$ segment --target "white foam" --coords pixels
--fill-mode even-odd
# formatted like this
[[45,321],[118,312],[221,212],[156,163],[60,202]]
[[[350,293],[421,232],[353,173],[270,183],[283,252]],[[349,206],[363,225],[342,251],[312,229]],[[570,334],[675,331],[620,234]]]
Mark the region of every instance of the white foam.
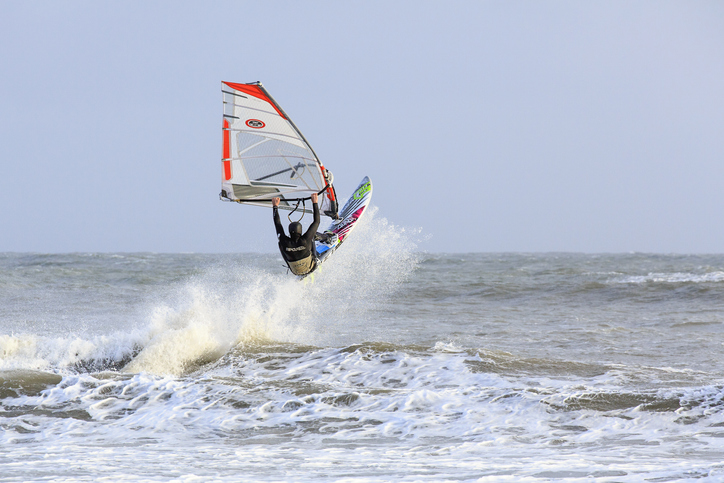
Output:
[[618,278],[611,280],[612,283],[631,284],[658,283],[715,283],[724,281],[724,271],[716,271],[701,274],[691,273],[651,273],[641,276],[627,276]]
[[130,333],[119,332],[105,336],[96,336],[89,339],[84,339],[78,336],[64,337],[50,337],[34,334],[24,334],[0,335],[0,370],[15,370],[19,369],[40,370],[47,370],[60,369],[94,361],[104,361],[110,363],[130,357],[134,349],[143,338],[139,332],[134,331]]
[[[7,406],[28,409],[22,430],[10,429],[0,434],[0,444],[28,450],[26,471],[42,472],[44,457],[70,473],[79,467],[63,463],[61,447],[94,474],[102,467],[107,478],[125,474],[144,475],[143,468],[153,468],[146,476],[150,480],[162,480],[180,469],[200,479],[206,468],[213,468],[215,480],[232,481],[240,475],[257,480],[334,481],[350,478],[350,467],[361,472],[361,480],[405,479],[411,475],[423,480],[492,478],[506,475],[518,478],[578,478],[616,476],[636,480],[636,474],[651,478],[689,474],[716,475],[718,469],[691,448],[718,448],[721,433],[716,430],[723,421],[721,386],[710,386],[653,396],[682,400],[681,409],[660,411],[624,406],[607,410],[565,408],[578,397],[615,397],[626,390],[606,374],[592,379],[510,377],[471,371],[467,361],[476,359],[445,345],[431,349],[377,348],[373,345],[350,349],[323,348],[298,352],[260,343],[249,353],[240,348],[224,362],[195,377],[179,378],[139,374],[106,378],[87,374],[71,375],[39,396],[26,396],[4,401]],[[88,415],[86,420],[77,417],[48,418],[37,411],[55,411]],[[105,464],[97,448],[106,448],[114,454],[114,465]],[[63,477],[74,481],[81,472]],[[687,459],[675,457],[685,451]]]

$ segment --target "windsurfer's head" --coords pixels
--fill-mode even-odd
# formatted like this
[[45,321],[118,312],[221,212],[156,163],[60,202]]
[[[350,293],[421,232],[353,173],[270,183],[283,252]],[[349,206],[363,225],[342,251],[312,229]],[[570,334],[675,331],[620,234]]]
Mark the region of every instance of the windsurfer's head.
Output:
[[302,227],[301,223],[297,222],[293,222],[289,224],[289,231],[290,237],[294,240],[298,239],[302,234]]

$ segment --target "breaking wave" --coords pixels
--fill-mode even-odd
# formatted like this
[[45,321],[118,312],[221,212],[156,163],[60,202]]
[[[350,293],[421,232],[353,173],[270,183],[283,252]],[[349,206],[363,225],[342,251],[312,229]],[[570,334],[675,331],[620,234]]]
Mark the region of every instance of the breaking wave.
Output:
[[724,282],[724,272],[720,271],[699,274],[693,273],[650,273],[646,275],[638,276],[629,276],[613,279],[613,283],[628,284],[663,283],[713,283]]
[[79,336],[49,337],[36,334],[0,335],[0,370],[30,369],[35,370],[117,370],[179,376],[218,359],[238,345],[263,341],[323,345],[336,344],[341,340],[365,336],[365,324],[377,302],[393,293],[418,265],[421,256],[415,252],[415,238],[419,232],[400,229],[377,215],[376,208],[371,208],[342,247],[311,277],[301,281],[285,272],[279,257],[278,270],[241,261],[218,263],[165,290],[150,295],[146,320],[134,322],[132,330],[86,338]]

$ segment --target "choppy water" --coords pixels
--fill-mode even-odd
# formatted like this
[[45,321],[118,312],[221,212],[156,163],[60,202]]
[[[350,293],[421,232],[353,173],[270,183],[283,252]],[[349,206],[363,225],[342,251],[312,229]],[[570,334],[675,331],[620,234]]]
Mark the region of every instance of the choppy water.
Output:
[[417,254],[411,234],[398,232],[382,218],[371,215],[309,285],[287,276],[276,255],[118,254],[0,254],[0,480],[5,481],[510,481],[625,481],[724,480],[724,256],[528,254]]

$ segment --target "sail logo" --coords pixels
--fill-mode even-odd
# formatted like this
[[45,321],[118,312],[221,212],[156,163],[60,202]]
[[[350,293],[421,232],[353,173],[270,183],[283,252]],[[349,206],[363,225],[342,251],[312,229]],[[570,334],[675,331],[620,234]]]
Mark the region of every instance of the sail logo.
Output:
[[371,190],[371,185],[370,183],[366,183],[366,184],[362,186],[354,193],[353,197],[356,201],[357,200],[361,199],[365,194]]
[[250,119],[246,121],[246,125],[249,127],[256,129],[260,129],[264,127],[265,127],[265,123],[263,121],[256,119]]

